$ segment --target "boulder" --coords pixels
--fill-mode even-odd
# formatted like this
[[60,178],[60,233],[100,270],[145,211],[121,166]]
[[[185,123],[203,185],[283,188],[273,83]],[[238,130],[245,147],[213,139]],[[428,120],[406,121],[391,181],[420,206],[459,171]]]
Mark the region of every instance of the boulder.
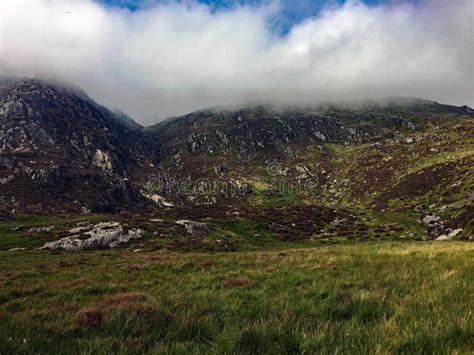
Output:
[[203,223],[196,222],[188,220],[177,220],[179,221],[174,222],[179,225],[184,226],[187,232],[192,235],[203,236],[205,236],[209,234],[209,229],[207,225]]
[[91,209],[85,206],[84,206],[82,207],[81,208],[81,214],[89,214],[91,213]]
[[420,204],[421,205],[417,205],[414,209],[415,212],[422,213],[425,209],[425,207],[424,206]]
[[450,238],[454,238],[460,234],[461,232],[462,234],[463,229],[459,228],[460,229],[456,229],[449,233],[448,236]]
[[428,230],[428,234],[433,238],[436,238],[442,235],[446,235],[450,232],[448,230],[447,232],[443,225],[435,224],[437,225],[431,226],[430,226]]
[[[122,225],[117,222],[104,222],[94,225],[89,231],[63,238],[57,241],[47,243],[40,249],[47,250],[63,250],[72,251],[98,249],[108,248],[112,248],[129,241],[142,238],[144,234],[144,230],[138,229],[125,231]],[[86,227],[78,227],[82,229]]]
[[438,241],[447,241],[452,239],[452,238],[446,235],[442,235],[440,236],[434,240]]
[[152,194],[154,195],[145,195],[145,197],[146,197],[154,202],[159,205],[165,207],[174,207],[174,204],[171,203],[167,201],[166,200],[165,198],[157,194]]
[[432,225],[439,221],[440,220],[439,216],[433,215],[428,215],[423,218],[423,221],[425,224]]

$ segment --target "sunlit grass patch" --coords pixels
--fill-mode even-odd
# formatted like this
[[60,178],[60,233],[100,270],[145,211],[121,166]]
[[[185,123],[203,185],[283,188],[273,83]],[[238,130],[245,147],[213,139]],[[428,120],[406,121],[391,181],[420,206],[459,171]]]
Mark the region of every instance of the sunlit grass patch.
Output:
[[[435,351],[466,353],[473,349],[472,336],[473,329],[470,300],[473,290],[472,274],[474,247],[470,242],[435,243],[387,242],[352,243],[298,249],[247,251],[228,254],[151,252],[138,255],[126,250],[113,250],[70,254],[67,267],[60,266],[65,255],[29,251],[21,258],[8,252],[1,252],[0,303],[0,349],[1,353],[30,352],[124,352],[253,353],[350,352]],[[141,270],[129,271],[129,265],[145,265]]]

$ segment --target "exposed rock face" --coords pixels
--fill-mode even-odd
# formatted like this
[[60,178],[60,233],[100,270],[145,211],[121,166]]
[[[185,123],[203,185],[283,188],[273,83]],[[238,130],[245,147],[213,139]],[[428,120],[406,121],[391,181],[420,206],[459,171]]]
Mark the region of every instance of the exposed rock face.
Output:
[[74,251],[95,249],[112,248],[129,241],[142,238],[144,234],[144,230],[138,229],[125,231],[122,225],[117,222],[103,222],[95,225],[85,226],[74,228],[69,231],[71,233],[81,233],[60,239],[58,241],[46,243],[41,249],[46,250],[59,250]]
[[159,177],[160,173],[156,166],[155,149],[146,136],[129,122],[96,103],[79,90],[66,88],[39,80],[17,80],[0,84],[0,204],[11,210],[30,212],[60,211],[101,211],[112,212],[127,208],[144,207],[150,203],[138,192],[141,184],[151,177]]
[[98,167],[101,168],[106,171],[112,171],[112,162],[110,157],[108,153],[104,152],[99,149],[97,149],[93,157],[93,164]]

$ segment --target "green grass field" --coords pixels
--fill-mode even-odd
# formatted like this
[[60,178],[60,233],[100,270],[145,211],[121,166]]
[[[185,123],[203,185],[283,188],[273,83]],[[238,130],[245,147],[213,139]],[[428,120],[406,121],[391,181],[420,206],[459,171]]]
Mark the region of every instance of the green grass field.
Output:
[[376,242],[351,242],[300,248],[244,251],[229,253],[188,253],[165,251],[143,251],[134,253],[132,247],[90,252],[0,251],[0,351],[1,355],[22,353],[87,354],[129,353],[222,354],[247,353],[461,353],[472,354],[474,350],[474,329],[472,315],[474,287],[474,244],[467,242],[415,242],[380,241]]

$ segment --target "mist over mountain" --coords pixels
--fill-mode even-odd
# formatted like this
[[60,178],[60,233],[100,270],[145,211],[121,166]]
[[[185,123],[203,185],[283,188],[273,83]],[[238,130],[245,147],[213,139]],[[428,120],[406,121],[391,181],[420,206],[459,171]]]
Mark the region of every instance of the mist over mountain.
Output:
[[[401,174],[425,154],[438,154],[440,148],[427,149],[423,144],[448,144],[443,150],[468,149],[473,110],[467,106],[457,107],[421,99],[396,97],[370,102],[313,105],[309,106],[255,105],[244,107],[206,109],[178,117],[170,118],[155,125],[144,128],[123,113],[110,110],[91,99],[83,90],[54,81],[6,77],[0,79],[0,147],[2,168],[0,194],[4,209],[20,211],[77,211],[83,209],[95,211],[115,211],[149,207],[167,200],[183,205],[219,204],[252,195],[268,183],[268,164],[277,164],[276,175],[284,177],[291,186],[309,181],[315,185],[310,197],[321,204],[355,193],[378,185],[377,196],[400,193],[390,189],[390,184],[363,184],[379,174],[371,166],[367,171],[363,160],[355,162],[367,176],[361,181],[354,180],[352,187],[334,187],[346,178],[346,171],[334,164],[337,159],[330,150],[333,145],[344,147],[367,147],[368,153],[376,147],[386,146],[379,160],[383,161],[397,150],[404,167],[391,167]],[[216,181],[222,179],[230,190],[202,193],[199,180]],[[450,140],[444,142],[444,134],[460,128],[466,132],[456,148]],[[415,155],[402,142],[412,134],[423,143]],[[385,200],[364,201],[374,208],[387,205]],[[440,143],[433,143],[424,136],[431,135]],[[469,166],[469,160],[460,160],[460,166]],[[455,154],[447,160],[457,159]],[[461,153],[459,159],[467,157]]]
[[156,1],[132,11],[128,8],[109,6],[93,1],[14,1],[2,0],[0,71],[21,76],[49,76],[81,86],[98,102],[131,115],[141,124],[149,125],[171,116],[181,115],[207,107],[232,105],[247,106],[249,102],[304,105],[326,102],[354,101],[392,96],[420,97],[458,105],[474,105],[473,78],[473,6],[470,0],[445,1],[437,0],[367,3],[354,0],[326,5],[315,15],[293,23],[285,34],[274,32],[271,25],[281,14],[281,6],[275,1],[245,3],[224,8],[216,8],[194,1]]

